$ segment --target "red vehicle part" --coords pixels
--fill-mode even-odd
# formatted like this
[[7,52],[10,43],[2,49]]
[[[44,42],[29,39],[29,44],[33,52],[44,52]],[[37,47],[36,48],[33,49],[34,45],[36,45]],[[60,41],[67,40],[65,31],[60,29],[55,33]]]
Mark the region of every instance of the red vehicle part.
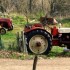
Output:
[[58,29],[55,27],[54,27],[51,29],[52,39],[53,37],[52,42],[53,47],[54,46],[58,46],[59,44],[58,33],[59,35]]
[[29,25],[27,24],[24,29],[25,34],[26,33],[38,28],[40,29],[44,29],[42,25],[43,24],[35,23],[37,24]]
[[56,27],[52,27],[54,28],[51,28],[51,33],[53,37],[54,37],[58,36],[59,32],[58,34],[58,29]]
[[8,18],[0,18],[0,26],[9,30],[13,30],[13,27],[12,20]]

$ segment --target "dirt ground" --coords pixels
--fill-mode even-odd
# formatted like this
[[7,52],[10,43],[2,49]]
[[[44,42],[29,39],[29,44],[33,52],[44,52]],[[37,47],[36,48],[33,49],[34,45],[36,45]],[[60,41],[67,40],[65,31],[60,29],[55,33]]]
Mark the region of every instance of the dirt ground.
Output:
[[[70,58],[54,58],[52,59],[39,59],[37,65],[37,69],[35,70],[70,70]],[[0,59],[0,70],[32,70],[32,68],[33,60],[23,60],[9,59]]]

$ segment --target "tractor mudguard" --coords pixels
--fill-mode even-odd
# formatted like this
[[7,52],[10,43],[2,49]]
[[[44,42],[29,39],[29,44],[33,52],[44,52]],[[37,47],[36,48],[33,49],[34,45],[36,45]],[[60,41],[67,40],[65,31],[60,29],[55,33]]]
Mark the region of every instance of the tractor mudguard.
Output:
[[24,32],[24,33],[26,36],[30,33],[35,30],[41,30],[48,33],[50,35],[51,39],[52,37],[51,33],[50,33],[44,29],[42,28],[36,28],[34,29],[33,29],[27,32]]

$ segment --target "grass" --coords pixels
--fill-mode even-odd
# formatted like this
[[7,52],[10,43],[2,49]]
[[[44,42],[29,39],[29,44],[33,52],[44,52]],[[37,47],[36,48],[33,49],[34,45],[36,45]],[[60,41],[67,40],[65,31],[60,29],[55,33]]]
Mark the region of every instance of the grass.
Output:
[[[2,41],[3,41],[5,48],[8,48],[9,46],[8,46],[10,43],[15,42],[16,39],[16,34],[17,34],[17,32],[20,32],[23,31],[23,29],[26,23],[27,23],[26,20],[24,16],[20,16],[20,15],[14,15],[14,16],[11,16],[13,22],[13,25],[14,25],[14,30],[13,31],[9,31],[4,35],[1,36],[2,37]],[[57,47],[54,46],[51,51],[50,54],[48,55],[48,57],[57,57],[57,56],[70,56],[70,53],[63,53],[63,48]],[[14,53],[10,55],[10,53],[8,57],[10,57],[10,58],[18,58],[18,59],[24,59],[23,53],[22,53],[19,55]],[[67,19],[62,19],[61,22],[63,24],[63,27],[70,27],[70,18]],[[4,56],[0,55],[0,57],[4,57]],[[32,58],[32,56],[29,57]],[[22,55],[21,54],[22,54]],[[17,55],[17,56],[16,56]],[[6,56],[5,56],[6,57]]]
[[57,19],[61,24],[62,22],[62,27],[70,27],[70,18],[65,18],[61,20]]
[[64,52],[64,48],[62,47],[57,46],[53,46],[52,50],[51,51],[48,55],[48,57],[70,57],[70,52]]

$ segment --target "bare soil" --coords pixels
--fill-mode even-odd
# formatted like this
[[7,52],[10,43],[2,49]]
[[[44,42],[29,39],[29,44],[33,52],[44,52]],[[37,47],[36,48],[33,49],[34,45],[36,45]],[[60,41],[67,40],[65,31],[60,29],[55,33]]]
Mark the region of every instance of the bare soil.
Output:
[[[70,58],[69,57],[67,58],[60,58],[46,59],[39,59],[37,65],[37,69],[35,70],[70,70]],[[0,59],[0,70],[32,70],[32,68],[33,60],[23,60],[9,59]]]

